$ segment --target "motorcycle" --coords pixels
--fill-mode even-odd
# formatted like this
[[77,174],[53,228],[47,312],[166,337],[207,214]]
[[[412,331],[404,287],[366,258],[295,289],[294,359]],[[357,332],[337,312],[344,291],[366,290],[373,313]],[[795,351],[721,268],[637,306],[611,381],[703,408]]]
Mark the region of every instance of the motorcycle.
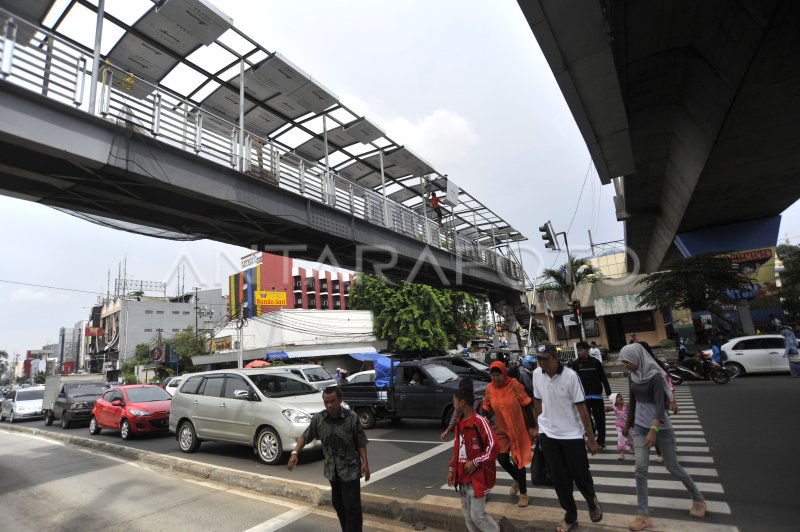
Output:
[[670,376],[673,384],[678,385],[685,381],[694,381],[711,380],[717,384],[725,384],[729,382],[732,376],[728,369],[715,362],[710,355],[703,353],[698,354],[701,360],[701,371],[698,373],[692,368],[675,363],[671,363],[667,365],[667,372]]

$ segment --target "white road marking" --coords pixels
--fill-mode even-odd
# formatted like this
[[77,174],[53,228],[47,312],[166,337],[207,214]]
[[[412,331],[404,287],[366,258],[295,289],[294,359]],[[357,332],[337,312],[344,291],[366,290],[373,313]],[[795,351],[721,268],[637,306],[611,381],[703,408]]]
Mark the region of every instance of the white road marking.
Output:
[[301,508],[296,508],[283,513],[271,519],[261,523],[245,531],[246,532],[271,532],[290,524],[304,517],[310,513],[310,510]]
[[[442,441],[433,441],[411,440],[389,439],[367,438],[371,442],[377,442],[400,443],[425,444],[432,445],[438,445],[442,443]],[[450,440],[451,446],[452,444],[452,440]]]
[[[440,444],[433,448],[425,451],[419,454],[385,468],[371,474],[369,482],[375,482],[428,459],[447,450],[453,451],[453,442],[446,442]],[[362,477],[361,482],[362,487],[369,483]]]

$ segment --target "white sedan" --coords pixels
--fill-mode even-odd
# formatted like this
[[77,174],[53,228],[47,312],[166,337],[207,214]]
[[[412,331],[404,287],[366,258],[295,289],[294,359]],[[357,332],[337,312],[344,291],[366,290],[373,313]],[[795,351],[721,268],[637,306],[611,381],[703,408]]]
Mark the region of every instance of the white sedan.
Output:
[[727,355],[727,361],[722,362],[725,367],[737,372],[737,376],[748,374],[760,373],[789,372],[789,366],[788,359],[784,357],[785,348],[783,336],[775,334],[768,335],[746,336],[732,339],[721,346],[721,350]]
[[368,370],[355,373],[347,377],[347,383],[358,383],[375,382],[375,370]]

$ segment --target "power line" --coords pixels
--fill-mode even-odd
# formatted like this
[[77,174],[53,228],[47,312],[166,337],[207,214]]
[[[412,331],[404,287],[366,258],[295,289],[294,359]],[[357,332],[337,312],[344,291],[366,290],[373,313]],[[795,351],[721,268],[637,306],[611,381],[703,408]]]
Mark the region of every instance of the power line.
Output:
[[34,287],[39,288],[44,288],[56,290],[84,293],[96,295],[102,295],[102,291],[91,291],[69,288],[52,286],[30,283],[22,282],[0,279],[0,282],[11,284]]
[[[579,209],[582,196],[588,178],[592,167],[592,160],[590,155],[589,162],[582,186],[579,195],[576,206],[566,233],[567,237],[569,235],[571,228],[576,216]],[[559,258],[561,253],[561,249],[560,248],[554,260],[549,269],[553,269]],[[566,259],[569,260],[569,257]]]

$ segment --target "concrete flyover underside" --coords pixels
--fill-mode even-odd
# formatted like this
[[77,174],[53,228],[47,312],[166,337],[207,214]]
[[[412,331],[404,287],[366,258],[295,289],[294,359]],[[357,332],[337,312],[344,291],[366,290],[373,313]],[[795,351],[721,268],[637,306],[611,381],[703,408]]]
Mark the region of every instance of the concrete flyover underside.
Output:
[[[0,82],[0,193],[59,208],[261,250],[266,246],[306,246],[289,251],[292,257],[336,263],[342,267],[372,272],[377,265],[387,275],[405,278],[415,272],[414,280],[455,287],[460,279],[462,289],[490,296],[495,301],[519,301],[523,282],[506,277],[486,265],[471,264],[469,260],[392,231],[282,189],[264,181],[211,162],[120,125],[92,116],[4,82]],[[392,259],[385,249],[395,250],[396,264],[386,267]],[[385,248],[370,250],[371,245]]]
[[646,272],[656,270],[678,253],[672,242],[678,233],[778,215],[800,198],[800,60],[800,2],[789,0],[730,1],[726,0],[682,1],[615,0],[588,2],[576,0],[517,0],[552,69],[590,151],[603,183],[622,176],[617,186],[617,218],[624,221],[626,243],[639,257]]

